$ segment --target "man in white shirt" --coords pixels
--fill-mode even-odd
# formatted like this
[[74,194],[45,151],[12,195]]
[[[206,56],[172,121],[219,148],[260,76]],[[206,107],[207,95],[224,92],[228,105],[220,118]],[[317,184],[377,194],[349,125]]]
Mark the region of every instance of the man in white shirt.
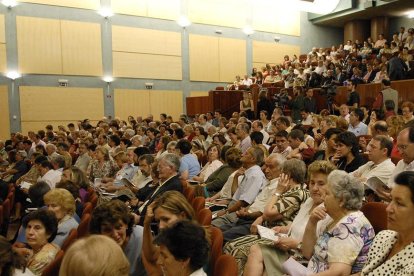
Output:
[[239,147],[243,154],[251,147],[251,139],[249,135],[250,131],[250,128],[248,124],[246,123],[239,123],[236,127],[236,134],[238,138],[241,142]]
[[282,131],[278,131],[275,135],[275,141],[276,145],[273,150],[272,153],[279,153],[286,158],[290,153],[292,150],[291,146],[289,144],[288,137],[288,133],[284,130],[280,130]]
[[374,177],[378,177],[383,183],[387,184],[395,168],[395,164],[391,161],[390,157],[393,146],[392,141],[387,137],[383,135],[378,135],[373,137],[367,147],[368,157],[369,161],[365,164],[354,171],[350,173],[355,177],[359,178],[361,182],[366,182],[369,178]]
[[263,135],[263,139],[262,143],[264,144],[267,144],[268,141],[270,136],[269,135],[263,128],[263,123],[260,121],[257,120],[252,123],[252,131],[257,131],[262,133]]
[[253,82],[252,81],[248,76],[249,75],[244,75],[244,78],[241,83],[243,84],[241,85],[247,85],[245,86],[250,87],[250,84],[251,86]]
[[362,123],[363,117],[364,119],[364,114],[362,110],[358,108],[351,112],[349,119],[350,125],[349,123],[348,131],[349,131],[355,134],[357,137],[361,135],[367,135],[368,128],[366,124]]
[[86,172],[87,168],[88,168],[91,157],[89,156],[87,147],[86,143],[81,142],[81,143],[78,144],[78,153],[79,155],[74,165],[83,171]]
[[311,125],[313,124],[313,120],[312,115],[309,111],[309,110],[304,109],[300,112],[302,119],[301,124],[304,125]]
[[61,178],[61,173],[58,171],[53,169],[53,168],[52,164],[48,161],[43,161],[38,168],[39,172],[41,176],[38,180],[39,181],[43,181],[47,183],[50,187],[52,189],[56,188],[55,187],[56,183],[60,182]]

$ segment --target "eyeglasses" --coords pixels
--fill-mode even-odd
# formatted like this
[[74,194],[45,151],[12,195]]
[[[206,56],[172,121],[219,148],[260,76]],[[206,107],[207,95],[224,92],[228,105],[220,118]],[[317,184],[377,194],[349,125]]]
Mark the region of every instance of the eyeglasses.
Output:
[[397,145],[397,149],[403,151],[404,151],[408,148],[410,144],[406,144],[408,145]]

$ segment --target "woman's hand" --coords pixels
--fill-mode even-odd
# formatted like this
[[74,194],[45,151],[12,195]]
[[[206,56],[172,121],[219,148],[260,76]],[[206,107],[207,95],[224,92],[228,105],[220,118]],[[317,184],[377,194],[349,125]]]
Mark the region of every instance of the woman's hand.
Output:
[[150,204],[147,208],[146,214],[144,220],[144,224],[145,224],[149,225],[153,220],[155,216],[154,214],[154,210],[153,209],[155,205],[154,202]]
[[315,224],[319,221],[325,219],[325,218],[327,215],[325,207],[319,206],[321,207],[317,207],[311,212],[310,216],[309,221]]
[[296,249],[299,243],[298,241],[290,237],[279,237],[274,243],[275,247],[276,247],[282,250],[286,251],[290,249]]
[[263,220],[262,216],[261,216],[257,218],[252,224],[250,228],[250,230],[251,234],[257,234],[257,225],[261,225],[263,221]]
[[284,193],[289,190],[291,185],[290,184],[290,176],[284,173],[282,173],[279,177],[278,185],[275,191],[275,193],[283,194]]
[[274,231],[276,232],[274,233],[280,233],[287,234],[289,230],[290,227],[286,226],[276,226],[271,229]]

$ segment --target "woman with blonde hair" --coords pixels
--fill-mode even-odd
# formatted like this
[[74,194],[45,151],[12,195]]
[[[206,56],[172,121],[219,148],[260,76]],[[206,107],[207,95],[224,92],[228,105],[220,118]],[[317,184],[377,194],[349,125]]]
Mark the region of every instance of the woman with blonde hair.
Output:
[[186,220],[195,221],[195,213],[192,207],[181,193],[176,191],[168,191],[164,193],[151,203],[147,210],[144,222],[143,245],[143,259],[144,265],[149,275],[162,275],[161,268],[158,266],[157,261],[160,253],[158,248],[153,243],[154,238],[151,232],[151,224],[154,219],[158,222],[158,226],[160,231],[172,225],[179,220]]
[[78,223],[74,217],[75,211],[76,209],[75,200],[71,193],[68,190],[60,188],[54,188],[44,195],[44,201],[49,210],[53,212],[58,220],[58,230],[56,236],[52,242],[61,247],[72,229],[78,227]]
[[113,276],[111,275],[125,276],[129,275],[129,263],[121,248],[116,243],[113,239],[102,235],[93,235],[76,241],[69,249],[66,253],[63,259],[59,274],[61,276],[77,275],[78,276]]

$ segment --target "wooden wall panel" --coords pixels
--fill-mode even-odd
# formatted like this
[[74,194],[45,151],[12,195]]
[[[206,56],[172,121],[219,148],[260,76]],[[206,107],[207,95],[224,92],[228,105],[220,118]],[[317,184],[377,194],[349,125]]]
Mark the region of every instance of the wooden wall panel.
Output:
[[191,91],[190,94],[189,98],[190,97],[197,97],[208,96],[208,91]]
[[[18,0],[18,2],[26,2],[31,3],[42,4],[60,6],[70,7],[88,9],[94,9],[96,10],[100,8],[100,0]],[[114,2],[118,1],[120,0],[117,0]]]
[[147,1],[127,0],[113,0],[115,1],[111,1],[111,5],[113,13],[126,14],[140,16],[147,16]]
[[161,79],[182,80],[182,66],[181,57],[145,54],[118,52],[113,52],[113,75],[116,77],[147,78]]
[[219,58],[220,70],[219,68],[221,82],[233,82],[236,75],[243,75],[248,72],[246,72],[246,41],[237,39],[219,38]]
[[19,60],[19,72],[24,73],[53,74],[62,74],[62,69],[60,25],[59,20],[18,16],[17,16],[17,44]]
[[104,116],[103,90],[99,88],[75,88],[69,87],[65,88],[53,87],[44,87],[20,86],[20,98],[21,120],[27,126],[33,123],[41,123],[45,125],[52,122],[63,122],[61,121],[75,122],[82,119],[99,120]]
[[102,57],[100,24],[92,23],[69,21],[63,21],[62,19],[61,24],[62,58],[63,64],[63,74],[75,75],[102,76]]
[[8,87],[5,85],[1,85],[3,86],[0,86],[0,133],[0,139],[2,140],[9,139],[10,137],[10,123],[9,108],[8,91]]
[[209,81],[216,82],[220,81],[219,62],[219,45],[217,37],[197,35],[189,34],[189,48],[190,70],[190,80],[195,81]]
[[112,51],[155,54],[181,56],[181,34],[177,32],[160,31],[156,30],[119,26],[112,26]]
[[179,115],[183,113],[183,96],[181,91],[169,91],[155,90],[151,90],[149,96],[150,94],[150,103],[151,113],[156,117],[161,113],[165,113],[172,116],[174,121],[179,118]]
[[253,63],[275,63],[280,64],[283,60],[283,58],[286,54],[290,56],[294,54],[299,56],[301,52],[300,51],[300,46],[266,42],[253,41]]
[[[50,124],[51,125],[52,125],[54,129],[58,129],[58,125],[63,125],[67,130],[67,124],[72,123],[76,125],[78,125],[77,124],[79,120],[63,120],[61,121],[38,121],[40,122],[29,121],[21,122],[21,131],[25,136],[30,131],[35,131],[35,132],[42,129],[44,130],[46,125]],[[99,120],[90,120],[91,125],[96,125]]]
[[149,98],[149,94],[148,90],[143,90],[121,89],[115,89],[114,92],[115,117],[118,117],[122,119],[126,120],[129,115],[135,116],[141,116],[146,117],[150,112]]
[[0,43],[6,43],[5,34],[5,19],[3,14],[0,14]]
[[6,48],[6,44],[2,43],[0,43],[0,72],[7,72],[7,61]]

